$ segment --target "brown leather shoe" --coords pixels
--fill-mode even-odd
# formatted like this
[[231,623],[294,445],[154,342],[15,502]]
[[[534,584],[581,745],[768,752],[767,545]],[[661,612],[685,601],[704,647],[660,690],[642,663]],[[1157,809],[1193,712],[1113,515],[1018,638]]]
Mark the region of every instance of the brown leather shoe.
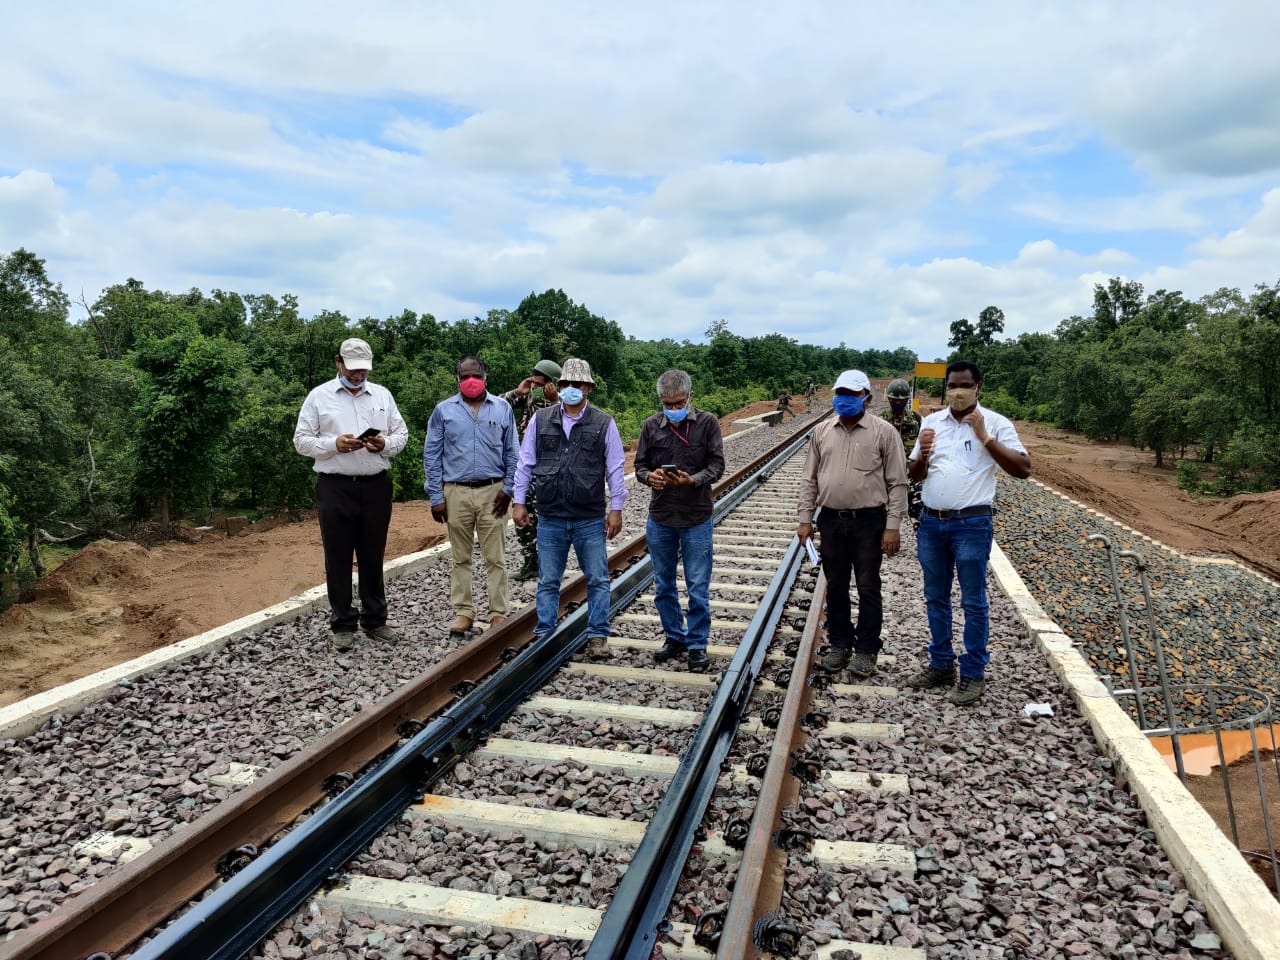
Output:
[[470,618],[459,614],[453,621],[448,628],[450,633],[463,634],[470,630],[473,622]]
[[495,628],[506,622],[508,618],[506,615],[499,614],[491,615],[489,622],[491,628]]

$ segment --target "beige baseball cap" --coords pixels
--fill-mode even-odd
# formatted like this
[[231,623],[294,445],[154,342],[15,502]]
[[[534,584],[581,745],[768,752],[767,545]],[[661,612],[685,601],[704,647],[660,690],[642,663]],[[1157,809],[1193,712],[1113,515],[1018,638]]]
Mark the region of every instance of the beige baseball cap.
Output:
[[339,353],[345,366],[350,370],[363,370],[368,371],[372,369],[373,356],[371,348],[365,340],[358,338],[347,338],[340,346]]
[[588,362],[578,358],[569,358],[563,365],[559,381],[576,382],[583,382],[595,385]]

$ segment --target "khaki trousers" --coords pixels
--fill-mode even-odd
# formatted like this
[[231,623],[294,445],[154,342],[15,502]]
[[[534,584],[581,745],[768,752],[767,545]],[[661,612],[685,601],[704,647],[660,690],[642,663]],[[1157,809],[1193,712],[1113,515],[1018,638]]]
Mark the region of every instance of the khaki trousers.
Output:
[[450,593],[451,604],[456,614],[476,620],[472,592],[473,540],[478,539],[486,568],[489,615],[508,615],[508,579],[505,564],[505,541],[506,519],[492,516],[493,500],[502,489],[501,483],[475,488],[445,482],[443,489],[448,518],[447,527],[452,554]]

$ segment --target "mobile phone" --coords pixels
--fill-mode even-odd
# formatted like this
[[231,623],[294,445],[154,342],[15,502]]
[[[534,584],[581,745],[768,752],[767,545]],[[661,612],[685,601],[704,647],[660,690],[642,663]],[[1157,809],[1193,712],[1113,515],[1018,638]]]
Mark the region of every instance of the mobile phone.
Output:
[[357,437],[357,439],[363,441],[378,436],[381,431],[377,428],[370,427]]
[[678,471],[678,467],[674,464],[661,465],[660,469],[666,473],[675,475],[674,474]]

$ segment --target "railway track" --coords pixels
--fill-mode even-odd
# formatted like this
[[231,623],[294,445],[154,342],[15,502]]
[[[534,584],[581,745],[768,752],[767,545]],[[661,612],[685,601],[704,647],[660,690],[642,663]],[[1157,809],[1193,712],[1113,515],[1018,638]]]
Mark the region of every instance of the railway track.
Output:
[[[561,629],[538,645],[530,644],[532,609],[445,656],[422,676],[333,731],[332,744],[312,744],[225,802],[243,813],[218,825],[207,814],[0,948],[0,958],[120,956],[137,940],[136,957],[465,956],[475,958],[853,956],[876,960],[961,956],[1228,957],[1156,842],[1139,807],[1092,744],[1087,724],[1066,700],[1052,722],[1022,718],[1020,708],[1056,682],[1006,600],[992,597],[993,688],[975,709],[956,711],[934,695],[903,694],[904,681],[923,651],[923,618],[909,530],[901,556],[885,564],[886,648],[878,674],[863,683],[815,670],[825,582],[804,564],[792,533],[802,441],[787,440],[788,456],[749,481],[753,463],[725,484],[717,509],[710,675],[652,665],[662,637],[646,576],[642,537],[616,551],[611,663],[579,662],[582,593],[569,584]],[[198,900],[161,930],[172,906]]]

